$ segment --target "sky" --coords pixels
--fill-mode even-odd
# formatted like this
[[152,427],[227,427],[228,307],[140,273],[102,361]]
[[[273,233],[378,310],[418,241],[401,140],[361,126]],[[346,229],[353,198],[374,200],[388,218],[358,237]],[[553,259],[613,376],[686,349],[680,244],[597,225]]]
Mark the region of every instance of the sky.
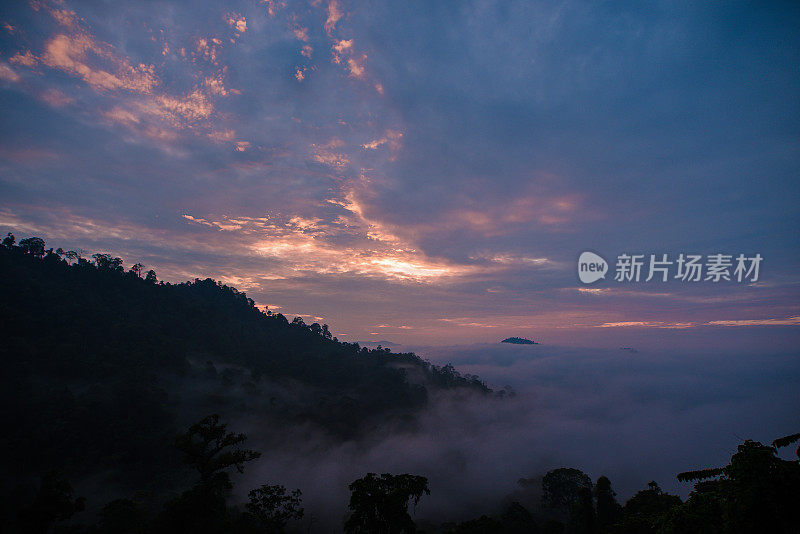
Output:
[[[43,237],[49,246],[119,255],[128,267],[139,260],[169,283],[211,276],[244,291],[260,305],[289,316],[327,323],[338,339],[428,345],[495,342],[512,335],[560,345],[796,350],[800,337],[800,181],[800,5],[789,2],[353,2],[345,0],[218,2],[35,1],[2,3],[0,16],[0,232]],[[680,254],[762,256],[758,280],[616,282],[613,273],[619,254],[667,255],[674,260]],[[589,286],[578,281],[576,260],[583,251],[594,251],[609,262],[611,274]]]

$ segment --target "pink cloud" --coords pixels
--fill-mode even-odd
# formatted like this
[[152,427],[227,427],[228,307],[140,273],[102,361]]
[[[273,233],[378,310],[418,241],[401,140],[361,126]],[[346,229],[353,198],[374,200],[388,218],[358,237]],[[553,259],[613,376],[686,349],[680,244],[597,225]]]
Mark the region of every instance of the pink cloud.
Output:
[[[154,66],[142,64],[133,66],[126,59],[118,57],[110,46],[96,41],[89,34],[81,33],[72,36],[64,34],[58,35],[47,42],[41,60],[46,65],[66,72],[82,79],[95,89],[109,91],[121,89],[139,93],[150,93],[159,82],[154,73]],[[93,60],[106,63],[108,68],[92,64]]]
[[0,61],[0,80],[8,82],[16,83],[20,81],[21,77],[8,65]]
[[41,99],[52,107],[63,107],[74,102],[74,98],[57,89],[52,88],[44,91],[39,95]]
[[327,34],[331,35],[334,30],[337,23],[343,16],[341,6],[338,0],[330,0],[328,4],[326,20],[324,24],[324,28]]

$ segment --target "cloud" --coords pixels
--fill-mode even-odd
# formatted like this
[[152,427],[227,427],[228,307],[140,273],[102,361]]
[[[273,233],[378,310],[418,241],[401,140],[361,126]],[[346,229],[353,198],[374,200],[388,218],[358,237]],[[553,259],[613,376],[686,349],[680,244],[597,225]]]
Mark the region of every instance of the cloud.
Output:
[[[354,41],[353,38],[349,40],[340,40],[335,42],[332,48],[337,54],[343,54],[348,53],[352,50]],[[334,55],[334,61],[339,64],[340,60]]]
[[35,66],[38,62],[37,58],[28,50],[24,52],[18,52],[8,59],[10,63],[18,64],[27,67],[31,67]]
[[195,90],[184,97],[180,98],[170,96],[162,95],[156,98],[156,102],[165,110],[174,115],[190,121],[196,121],[210,118],[213,111],[213,106],[205,93],[199,90]]
[[[227,232],[239,233],[242,237],[239,248],[232,251],[239,254],[261,256],[281,261],[285,265],[282,276],[290,276],[310,272],[325,275],[348,273],[401,281],[427,282],[460,276],[474,269],[446,263],[412,252],[385,245],[355,248],[351,245],[339,245],[335,239],[344,233],[353,236],[352,230],[317,218],[310,219],[300,216],[294,216],[287,219],[272,217],[224,217],[217,221],[185,214],[183,218],[193,223]],[[361,233],[360,240],[370,239],[367,235]]]
[[635,327],[658,328],[676,328],[680,329],[685,328],[690,328],[696,325],[693,323],[670,323],[662,321],[620,321],[616,322],[608,322],[597,325],[597,327],[604,328],[616,328]]
[[329,0],[327,8],[327,16],[325,21],[324,28],[327,34],[331,35],[337,24],[344,14],[338,0]]
[[279,0],[262,0],[267,6],[267,10],[270,17],[274,17],[277,15],[278,11],[286,7],[287,3]]
[[[42,63],[49,67],[58,69],[80,78],[97,90],[111,91],[120,89],[140,93],[151,93],[158,82],[152,65],[141,64],[133,66],[126,60],[117,56],[109,46],[99,43],[87,34],[68,35],[60,34],[48,41],[41,59]],[[106,62],[111,70],[98,66],[90,65],[90,56]]]
[[725,320],[711,321],[707,323],[708,325],[732,327],[749,326],[796,326],[800,325],[800,316],[792,316],[794,317],[780,318],[757,319],[735,320]]
[[66,9],[56,9],[50,8],[49,11],[58,24],[72,30],[76,29],[79,19],[74,11]]
[[238,13],[230,13],[225,16],[226,22],[235,30],[240,33],[244,33],[247,29],[247,25],[246,20],[244,16]]
[[308,32],[309,31],[307,27],[296,26],[293,30],[293,32],[296,38],[301,41],[306,42],[310,40]]
[[21,77],[8,65],[0,61],[0,79],[7,82],[16,83],[20,81]]
[[[337,138],[333,138],[328,143],[320,145],[312,144],[312,158],[317,162],[339,170],[346,168],[351,164],[350,159],[348,155],[342,152],[335,152],[334,149],[340,149],[343,145],[343,141]],[[297,79],[302,82],[302,77]]]
[[[254,6],[178,5],[156,15],[143,3],[120,2],[111,13],[66,1],[9,6],[0,74],[8,97],[3,101],[2,183],[5,204],[26,228],[60,228],[38,207],[68,207],[71,215],[133,232],[169,235],[132,248],[136,236],[77,233],[83,241],[146,255],[167,276],[211,275],[251,281],[255,297],[296,310],[321,311],[357,338],[366,334],[365,324],[406,324],[415,330],[397,329],[398,341],[484,340],[521,334],[572,343],[634,344],[781,345],[788,344],[799,312],[793,222],[798,216],[798,195],[786,177],[797,175],[790,133],[798,104],[785,93],[795,73],[788,49],[797,38],[755,6],[740,7],[733,20],[716,8],[656,12],[640,6],[591,13],[570,2],[557,7],[519,2],[505,8],[473,2],[435,5],[423,13],[399,3],[267,2]],[[574,271],[575,254],[590,248],[608,254],[622,250],[675,253],[705,247],[765,256],[763,281],[753,286],[685,286],[578,287]],[[251,221],[268,215],[281,223],[274,228]],[[182,213],[204,220],[211,226],[184,219]],[[254,284],[270,275],[281,282]],[[664,65],[681,65],[676,76]]]

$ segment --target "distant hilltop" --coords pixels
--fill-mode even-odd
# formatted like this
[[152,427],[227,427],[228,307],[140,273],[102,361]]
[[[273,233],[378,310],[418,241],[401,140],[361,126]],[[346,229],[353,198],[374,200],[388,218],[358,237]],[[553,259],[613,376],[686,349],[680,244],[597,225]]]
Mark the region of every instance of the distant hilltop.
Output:
[[501,341],[501,343],[522,344],[538,344],[534,341],[529,339],[517,337],[510,337]]

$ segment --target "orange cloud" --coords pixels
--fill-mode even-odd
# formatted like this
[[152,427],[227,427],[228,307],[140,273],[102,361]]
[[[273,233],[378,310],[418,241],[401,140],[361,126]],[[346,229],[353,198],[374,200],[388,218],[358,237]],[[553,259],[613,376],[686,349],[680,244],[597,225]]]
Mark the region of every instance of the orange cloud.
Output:
[[361,145],[365,149],[374,150],[384,145],[388,144],[390,150],[395,151],[401,147],[400,139],[403,137],[403,133],[395,130],[387,129],[384,136]]
[[[41,60],[47,66],[61,70],[82,79],[95,89],[109,91],[122,89],[133,92],[149,94],[159,82],[155,75],[153,66],[142,64],[133,67],[126,59],[116,56],[110,46],[96,41],[90,35],[81,33],[73,36],[62,34],[56,36],[46,43]],[[90,64],[90,56],[99,61],[106,64],[107,68]]]
[[243,33],[246,32],[247,28],[246,18],[242,15],[238,13],[231,13],[225,16],[226,22],[239,33]]
[[10,63],[18,64],[27,67],[31,67],[35,66],[38,62],[37,58],[29,51],[25,51],[24,53],[17,53],[9,59]]
[[199,90],[194,90],[183,98],[178,98],[170,96],[164,95],[157,97],[156,100],[166,111],[190,121],[205,119],[209,118],[213,110],[213,106],[206,95]]
[[59,24],[69,29],[75,29],[79,20],[75,12],[65,9],[50,9],[50,13],[55,19]]
[[681,323],[673,323],[661,321],[620,321],[618,322],[606,322],[596,326],[600,328],[614,328],[637,327],[654,328],[681,329],[696,327],[698,324],[689,322]]
[[332,47],[334,51],[340,54],[348,53],[352,50],[354,41],[353,38],[349,40],[342,40],[336,41]]
[[[235,234],[240,238],[237,253],[267,257],[281,262],[285,266],[277,274],[283,277],[299,276],[303,273],[332,274],[349,273],[398,281],[428,282],[438,280],[452,279],[479,271],[479,267],[458,265],[444,260],[436,260],[412,249],[400,248],[394,243],[383,243],[378,246],[366,235],[369,225],[360,228],[346,227],[314,217],[294,216],[288,219],[276,217],[223,217],[217,221],[185,214],[184,219],[192,223]],[[344,233],[350,236],[347,245],[339,244],[336,238]],[[360,237],[360,245],[351,240]],[[230,247],[231,240],[225,240],[226,246]]]
[[195,43],[195,48],[194,57],[198,57],[207,61],[215,65],[218,63],[218,59],[219,49],[221,48],[222,40],[215,38],[198,38]]
[[222,96],[228,96],[229,93],[224,84],[224,76],[223,72],[221,72],[214,76],[206,77],[203,82],[204,87],[206,87],[208,92],[213,95]]
[[348,58],[347,62],[347,66],[351,76],[359,79],[364,77],[365,69],[366,55],[362,55],[360,58]]

